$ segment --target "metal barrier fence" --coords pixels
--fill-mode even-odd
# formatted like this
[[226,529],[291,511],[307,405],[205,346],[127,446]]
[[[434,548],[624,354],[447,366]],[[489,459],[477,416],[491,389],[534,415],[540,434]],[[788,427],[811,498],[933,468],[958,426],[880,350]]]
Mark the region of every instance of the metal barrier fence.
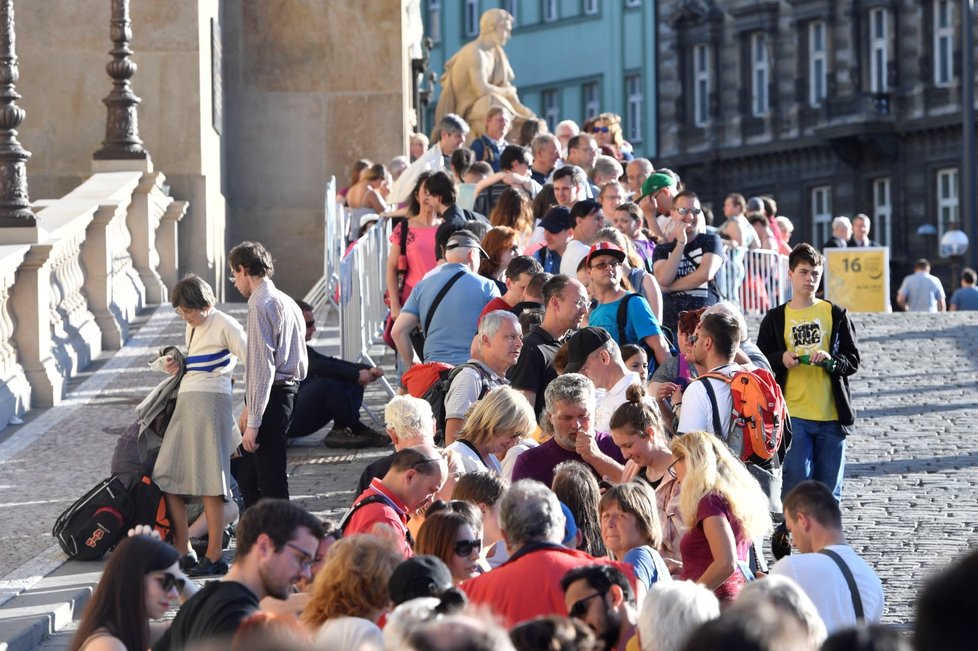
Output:
[[340,284],[340,266],[344,256],[346,247],[347,218],[345,206],[337,202],[336,181],[335,177],[330,177],[326,190],[324,210],[325,214],[324,272],[325,286],[325,299],[336,306],[336,294]]
[[737,304],[745,315],[763,315],[770,309],[790,299],[791,287],[788,275],[788,257],[775,251],[724,246],[724,251],[724,263],[716,279],[721,298]]
[[[341,358],[377,366],[370,355],[370,348],[381,341],[387,312],[383,297],[386,286],[386,264],[389,246],[390,221],[385,219],[374,224],[356,242],[340,263],[338,271],[338,302],[340,319]],[[393,397],[395,392],[386,378],[382,377],[380,381],[389,395]],[[368,410],[372,418],[378,419]]]

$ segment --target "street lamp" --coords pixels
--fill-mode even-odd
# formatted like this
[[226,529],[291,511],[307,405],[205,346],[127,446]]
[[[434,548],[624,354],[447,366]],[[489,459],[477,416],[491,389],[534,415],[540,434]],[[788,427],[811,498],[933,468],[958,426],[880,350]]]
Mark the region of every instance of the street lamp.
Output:
[[964,232],[956,228],[956,224],[951,225],[955,227],[945,232],[941,238],[939,252],[941,257],[948,258],[951,260],[952,273],[952,287],[957,287],[959,284],[959,275],[965,253],[967,252],[969,245],[969,238]]

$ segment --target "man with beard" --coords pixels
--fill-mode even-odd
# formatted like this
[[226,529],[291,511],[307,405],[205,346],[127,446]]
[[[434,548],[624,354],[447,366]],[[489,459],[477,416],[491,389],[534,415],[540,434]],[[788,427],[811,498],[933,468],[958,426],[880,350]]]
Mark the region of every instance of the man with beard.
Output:
[[239,521],[236,532],[237,549],[234,564],[222,580],[209,582],[181,607],[171,626],[153,648],[153,651],[177,651],[191,646],[198,647],[205,642],[217,644],[232,638],[242,620],[259,610],[259,602],[267,596],[283,600],[291,593],[294,585],[301,579],[311,580],[311,567],[324,532],[320,521],[301,507],[283,499],[265,499],[246,510]]
[[609,565],[589,565],[571,569],[561,581],[569,617],[580,620],[591,628],[602,643],[605,651],[625,650],[630,639],[634,637],[637,621],[637,613],[633,594],[626,576],[616,567]]

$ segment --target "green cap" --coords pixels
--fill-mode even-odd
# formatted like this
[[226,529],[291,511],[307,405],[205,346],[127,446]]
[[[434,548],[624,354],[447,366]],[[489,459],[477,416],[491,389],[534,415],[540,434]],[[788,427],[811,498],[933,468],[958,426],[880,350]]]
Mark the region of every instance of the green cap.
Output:
[[661,172],[657,172],[649,176],[642,185],[641,196],[635,200],[636,204],[647,196],[654,194],[660,190],[667,187],[674,187],[676,184],[675,179],[669,174]]

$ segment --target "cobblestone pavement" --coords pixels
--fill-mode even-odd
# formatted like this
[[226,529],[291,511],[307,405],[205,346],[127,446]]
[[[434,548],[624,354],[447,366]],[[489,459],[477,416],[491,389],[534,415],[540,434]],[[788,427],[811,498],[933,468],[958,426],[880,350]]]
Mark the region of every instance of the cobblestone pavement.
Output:
[[[857,435],[850,439],[843,503],[846,529],[851,544],[878,569],[886,592],[885,622],[910,623],[915,595],[924,578],[976,544],[978,520],[978,412],[975,408],[975,388],[978,384],[978,312],[934,315],[854,315],[863,365],[852,383],[859,418]],[[130,343],[82,383],[68,401],[0,434],[0,598],[29,586],[56,567],[61,555],[49,533],[56,515],[107,473],[115,435],[132,419],[132,409],[158,378],[144,368],[160,344],[178,340],[182,329],[170,310],[164,307],[151,314]],[[298,440],[289,450],[292,497],[323,517],[339,517],[353,498],[352,488],[363,466],[386,451],[331,451],[321,446],[322,433]],[[317,342],[326,353],[339,350],[335,314]],[[367,405],[381,417],[386,395],[375,383],[367,392]],[[67,648],[71,626],[39,646],[45,649]],[[375,348],[385,368],[393,365],[393,355]],[[243,319],[244,305],[228,305],[228,311]]]

